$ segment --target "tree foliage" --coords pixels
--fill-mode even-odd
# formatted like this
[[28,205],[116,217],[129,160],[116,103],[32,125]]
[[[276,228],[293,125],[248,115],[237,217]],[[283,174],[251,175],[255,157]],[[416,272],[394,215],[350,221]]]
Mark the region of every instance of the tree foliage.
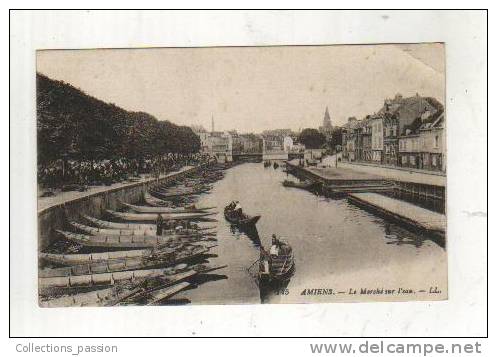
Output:
[[332,131],[331,139],[331,143],[330,144],[331,148],[335,148],[338,145],[342,146],[343,129],[340,127],[334,127]]
[[311,128],[306,128],[301,132],[298,139],[300,143],[304,144],[307,149],[316,149],[320,148],[324,145],[326,141],[326,137],[316,129]]
[[41,74],[37,74],[37,125],[38,159],[40,163],[51,161],[62,158],[98,160],[120,157],[135,158],[144,158],[156,156],[168,153],[176,153],[187,154],[197,152],[200,148],[200,140],[189,127],[175,125],[168,121],[160,121],[149,114],[141,112],[131,112],[92,97],[64,82],[52,80]]

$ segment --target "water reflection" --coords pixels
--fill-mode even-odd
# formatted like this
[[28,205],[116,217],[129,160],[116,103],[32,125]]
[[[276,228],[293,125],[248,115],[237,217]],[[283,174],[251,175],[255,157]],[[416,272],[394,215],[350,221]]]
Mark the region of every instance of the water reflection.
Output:
[[385,234],[386,244],[391,245],[411,245],[417,248],[421,248],[425,243],[429,242],[433,242],[444,248],[444,241],[437,238],[421,234],[416,234],[408,230],[404,229],[389,222],[379,222],[384,226]]
[[[406,270],[418,271],[421,265],[430,269],[430,273],[422,277],[432,281],[444,280],[446,275],[446,257],[444,249],[434,243],[426,236],[391,223],[348,203],[346,199],[336,200],[314,195],[308,191],[282,186],[287,174],[281,170],[266,169],[260,164],[243,164],[227,170],[224,179],[215,183],[211,193],[200,195],[198,205],[223,207],[229,202],[239,199],[248,215],[262,215],[255,231],[243,231],[226,221],[221,211],[218,216],[217,232],[218,244],[211,252],[219,257],[208,259],[211,265],[228,265],[222,272],[228,279],[205,282],[200,289],[188,290],[182,295],[196,303],[239,303],[292,302],[299,299],[301,287],[314,288],[308,284],[334,285],[336,280],[354,273],[354,284],[369,286],[372,280],[378,284],[397,279],[397,270],[387,268],[401,266]],[[269,247],[272,233],[283,238],[293,247],[297,268],[290,280],[279,286],[260,286],[257,272],[261,246]],[[402,283],[409,284],[409,278],[420,278],[415,274],[407,274]],[[286,296],[285,289],[289,292]]]
[[231,223],[230,228],[231,233],[239,238],[240,236],[244,236],[250,239],[255,247],[260,247],[261,245],[259,234],[256,227],[255,226],[247,227],[242,228]]

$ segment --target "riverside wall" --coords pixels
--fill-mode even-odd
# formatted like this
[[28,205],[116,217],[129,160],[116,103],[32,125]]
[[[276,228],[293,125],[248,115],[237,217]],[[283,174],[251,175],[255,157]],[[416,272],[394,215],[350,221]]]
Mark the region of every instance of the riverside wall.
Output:
[[38,243],[40,251],[47,247],[57,239],[56,229],[67,229],[68,221],[81,221],[80,215],[84,214],[95,217],[101,217],[106,209],[116,210],[122,207],[119,202],[134,203],[141,201],[143,196],[150,186],[154,186],[158,183],[167,183],[173,180],[187,176],[197,172],[200,167],[193,167],[172,173],[158,179],[152,178],[138,182],[120,185],[121,186],[93,193],[84,194],[80,196],[45,208],[38,211]]

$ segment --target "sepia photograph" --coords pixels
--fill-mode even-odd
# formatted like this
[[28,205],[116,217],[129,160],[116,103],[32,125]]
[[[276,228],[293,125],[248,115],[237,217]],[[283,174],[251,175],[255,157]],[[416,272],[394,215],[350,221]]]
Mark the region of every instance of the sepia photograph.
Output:
[[445,45],[441,43],[345,45],[37,50],[36,55],[36,104],[38,215],[38,299],[40,307],[217,304],[266,304],[444,300],[448,299],[446,196],[447,169],[445,91]]

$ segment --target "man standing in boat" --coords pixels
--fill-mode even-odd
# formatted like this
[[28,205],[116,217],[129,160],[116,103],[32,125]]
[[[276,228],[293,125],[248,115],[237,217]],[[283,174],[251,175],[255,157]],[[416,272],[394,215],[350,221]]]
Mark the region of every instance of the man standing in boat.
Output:
[[163,225],[164,221],[162,215],[160,214],[157,215],[156,224],[156,235],[160,236],[161,234],[162,236],[163,229]]
[[272,237],[272,244],[270,250],[270,256],[278,256],[279,254],[280,246],[280,242],[277,238],[275,234],[273,234]]

